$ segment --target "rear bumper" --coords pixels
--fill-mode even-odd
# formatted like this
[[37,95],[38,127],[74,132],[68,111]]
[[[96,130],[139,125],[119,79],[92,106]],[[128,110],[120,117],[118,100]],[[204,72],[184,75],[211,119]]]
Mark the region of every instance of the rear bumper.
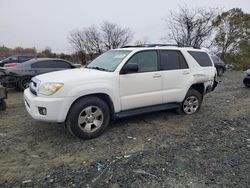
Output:
[[215,78],[214,81],[211,82],[213,83],[205,84],[205,93],[208,93],[214,91],[218,84],[218,82]]

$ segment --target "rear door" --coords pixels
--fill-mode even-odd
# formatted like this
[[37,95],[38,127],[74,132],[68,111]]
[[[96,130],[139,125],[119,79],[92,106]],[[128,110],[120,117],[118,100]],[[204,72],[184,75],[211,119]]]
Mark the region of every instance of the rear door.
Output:
[[190,76],[190,72],[189,67],[184,57],[181,52],[182,51],[174,50],[161,50],[160,53],[160,67],[163,79],[163,101],[164,103],[175,102],[181,102],[182,99],[186,92],[186,85],[189,80]]
[[158,66],[158,54],[156,50],[148,50],[146,51],[142,51],[135,54],[128,60],[128,64],[138,64],[138,72],[134,73],[126,74],[120,74],[120,94],[121,106],[122,110],[126,110],[136,108],[160,104],[163,102],[162,89],[162,76]]

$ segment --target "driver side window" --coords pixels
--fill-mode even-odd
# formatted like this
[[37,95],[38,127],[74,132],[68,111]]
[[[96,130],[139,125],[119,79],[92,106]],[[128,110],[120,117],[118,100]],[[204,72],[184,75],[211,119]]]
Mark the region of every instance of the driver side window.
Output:
[[137,64],[138,66],[138,73],[145,72],[151,72],[156,71],[158,70],[157,57],[157,52],[155,51],[142,51],[144,52],[139,52],[132,56],[127,63],[128,64]]

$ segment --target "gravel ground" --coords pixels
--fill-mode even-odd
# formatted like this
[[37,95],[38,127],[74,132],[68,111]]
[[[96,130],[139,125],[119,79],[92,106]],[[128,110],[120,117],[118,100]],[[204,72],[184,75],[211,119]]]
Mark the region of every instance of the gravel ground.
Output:
[[[9,91],[8,107],[6,112],[0,112],[0,187],[111,187],[115,188],[122,187],[250,187],[250,90],[245,88],[242,83],[243,72],[230,71],[226,73],[221,84],[217,87],[216,91],[206,95],[201,109],[197,114],[189,116],[185,115],[178,115],[173,111],[165,111],[118,120],[112,123],[103,135],[95,139],[85,141],[71,136],[62,124],[54,124],[34,121],[27,113],[24,106],[21,92]],[[101,164],[98,169],[97,162]]]

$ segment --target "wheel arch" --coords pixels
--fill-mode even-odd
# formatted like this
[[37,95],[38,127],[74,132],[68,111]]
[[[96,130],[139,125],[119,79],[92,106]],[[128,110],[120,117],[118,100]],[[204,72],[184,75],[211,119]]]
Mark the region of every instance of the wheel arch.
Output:
[[197,83],[192,85],[191,85],[189,89],[190,91],[190,89],[194,89],[198,91],[199,93],[200,91],[200,93],[202,96],[202,98],[205,92],[205,87],[203,83]]
[[115,119],[115,111],[113,102],[111,98],[108,94],[104,93],[92,93],[94,94],[90,94],[82,96],[81,96],[74,100],[70,106],[68,111],[67,113],[66,120],[67,120],[69,113],[73,105],[77,103],[79,100],[89,97],[96,97],[104,101],[108,106],[110,110],[112,120],[113,119]]

